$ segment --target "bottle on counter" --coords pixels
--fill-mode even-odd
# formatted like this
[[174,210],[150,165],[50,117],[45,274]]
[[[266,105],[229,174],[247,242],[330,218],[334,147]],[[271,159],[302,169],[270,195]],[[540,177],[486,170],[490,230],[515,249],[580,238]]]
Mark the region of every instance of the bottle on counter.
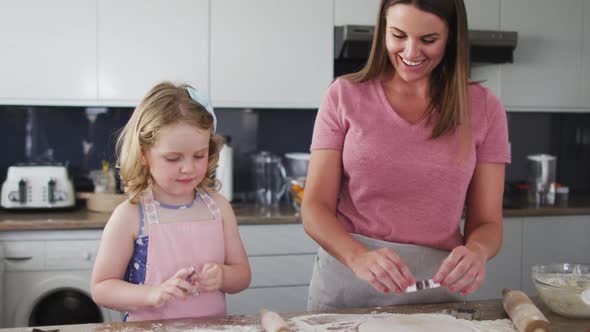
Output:
[[102,160],[102,169],[98,170],[94,170],[90,172],[90,178],[92,179],[94,186],[94,193],[115,193],[117,188],[114,170],[110,166],[107,160]]
[[233,198],[233,150],[231,146],[231,136],[224,136],[224,143],[220,151],[220,155],[217,168],[215,174],[216,178],[221,182],[221,188],[219,192],[224,197],[231,202]]
[[561,208],[565,208],[568,207],[569,193],[569,187],[565,186],[558,186],[556,190],[556,206]]
[[554,206],[555,204],[555,199],[556,189],[558,185],[556,182],[551,182],[549,188],[549,189],[545,196],[545,200],[544,205],[549,206]]

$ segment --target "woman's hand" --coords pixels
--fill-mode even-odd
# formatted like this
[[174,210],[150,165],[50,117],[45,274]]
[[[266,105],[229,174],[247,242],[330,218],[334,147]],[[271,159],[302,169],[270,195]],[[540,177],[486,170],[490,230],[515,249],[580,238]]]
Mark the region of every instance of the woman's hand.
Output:
[[479,288],[485,278],[487,257],[481,251],[465,246],[458,246],[444,259],[434,276],[433,281],[437,282],[446,287],[452,292],[459,292],[464,295],[471,293]]
[[174,297],[183,299],[198,291],[199,283],[197,282],[191,283],[186,279],[194,270],[191,268],[183,268],[176,272],[174,276],[159,285],[150,288],[148,296],[148,300],[151,306],[155,307],[159,307],[165,304]]
[[202,270],[198,278],[200,286],[200,291],[210,292],[219,290],[222,286],[223,282],[223,268],[221,264],[213,263],[208,263],[204,265]]
[[362,253],[353,258],[349,266],[357,277],[366,281],[377,290],[383,293],[387,293],[390,291],[397,293],[401,293],[410,285],[415,283],[414,277],[404,262],[390,248],[380,248],[382,249],[373,250]]

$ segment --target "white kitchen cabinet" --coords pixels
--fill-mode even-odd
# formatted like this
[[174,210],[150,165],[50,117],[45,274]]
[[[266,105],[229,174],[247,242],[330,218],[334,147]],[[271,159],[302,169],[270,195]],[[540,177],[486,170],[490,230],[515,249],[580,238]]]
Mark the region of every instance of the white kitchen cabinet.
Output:
[[529,295],[533,295],[537,294],[531,279],[531,267],[537,264],[563,263],[567,262],[574,263],[586,263],[590,261],[590,241],[588,241],[590,234],[590,215],[582,215],[578,216],[534,217],[524,218],[523,237],[523,247],[522,276],[521,289]]
[[299,108],[317,108],[326,90],[333,78],[333,2],[312,0],[289,1],[285,0],[251,0],[247,2],[239,0],[211,0],[211,79],[210,83],[212,102],[218,107]]
[[336,26],[349,25],[375,25],[379,10],[380,0],[334,0],[334,22]]
[[0,5],[0,39],[2,43],[0,54],[0,104],[51,105],[84,105],[94,103],[97,97],[96,54],[96,0],[67,0],[41,1],[29,0],[15,1],[1,0]]
[[318,246],[310,237],[305,234],[302,224],[289,224],[287,225],[245,225],[239,227],[241,237],[250,261],[252,273],[252,280],[248,289],[240,293],[227,296],[228,314],[256,314],[262,309],[268,309],[281,312],[301,312],[306,310],[307,293]]
[[259,313],[261,309],[266,309],[281,313],[296,313],[306,311],[308,290],[308,286],[300,286],[298,287],[255,288],[250,288],[242,292],[235,295],[228,295],[227,300],[227,311],[229,315],[251,314],[255,315]]
[[[468,28],[472,30],[499,30],[500,24],[500,0],[466,0],[465,3],[468,19]],[[476,64],[471,65],[471,79],[475,81],[482,81],[482,85],[490,88],[500,98],[500,65],[496,64]]]
[[318,247],[317,243],[306,234],[302,224],[288,224],[286,225],[274,224],[268,225],[250,225],[240,226],[240,234],[248,256],[258,256],[300,254],[316,254]]
[[468,28],[478,30],[498,30],[500,26],[500,0],[464,0],[468,19]]
[[486,265],[486,277],[480,289],[468,296],[468,300],[502,299],[502,288],[516,289],[520,289],[521,279],[522,242],[523,230],[523,223],[522,218],[504,218],[503,243],[500,252]]
[[504,64],[501,68],[501,97],[507,108],[512,110],[551,111],[566,111],[580,109],[582,101],[581,57],[583,41],[583,0],[502,0],[500,29],[518,31],[518,43],[514,55],[514,64]]
[[583,18],[584,30],[583,35],[584,39],[583,46],[583,57],[582,62],[583,77],[582,92],[584,100],[584,106],[590,111],[590,1],[583,1]]
[[161,81],[166,80],[176,83],[188,83],[207,95],[209,91],[209,0],[130,0],[126,1],[100,0],[98,4],[98,97],[103,105],[116,105],[135,106],[151,87]]

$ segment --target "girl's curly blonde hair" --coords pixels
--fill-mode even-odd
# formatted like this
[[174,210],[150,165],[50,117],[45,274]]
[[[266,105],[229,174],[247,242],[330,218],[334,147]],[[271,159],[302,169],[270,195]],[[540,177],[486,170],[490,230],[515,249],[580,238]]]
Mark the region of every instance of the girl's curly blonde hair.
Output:
[[[186,123],[205,130],[212,130],[214,122],[213,116],[200,104],[189,97],[186,84],[176,85],[169,82],[162,82],[151,89],[136,108],[128,122],[119,135],[116,146],[117,160],[124,191],[129,194],[130,203],[137,203],[139,196],[148,186],[151,176],[148,166],[141,162],[142,155],[153,146],[157,140],[161,129],[167,126],[181,122]],[[223,138],[212,133],[209,143],[208,167],[204,178],[197,187],[209,192],[216,192],[220,187],[220,183],[214,176],[219,158],[219,152],[222,146]]]

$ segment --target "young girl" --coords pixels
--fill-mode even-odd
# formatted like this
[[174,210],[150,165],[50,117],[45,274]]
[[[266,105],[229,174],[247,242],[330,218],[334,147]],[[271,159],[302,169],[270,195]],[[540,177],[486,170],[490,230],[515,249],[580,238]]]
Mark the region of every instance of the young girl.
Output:
[[93,300],[100,305],[129,313],[126,319],[130,321],[226,315],[225,293],[237,293],[247,288],[251,279],[250,266],[239,234],[235,216],[229,203],[215,191],[220,186],[213,176],[219,157],[221,137],[215,134],[216,118],[210,103],[192,87],[184,85],[178,86],[165,82],[153,87],[136,109],[117,141],[117,150],[122,181],[130,198],[115,209],[105,228],[92,275],[91,288]]

